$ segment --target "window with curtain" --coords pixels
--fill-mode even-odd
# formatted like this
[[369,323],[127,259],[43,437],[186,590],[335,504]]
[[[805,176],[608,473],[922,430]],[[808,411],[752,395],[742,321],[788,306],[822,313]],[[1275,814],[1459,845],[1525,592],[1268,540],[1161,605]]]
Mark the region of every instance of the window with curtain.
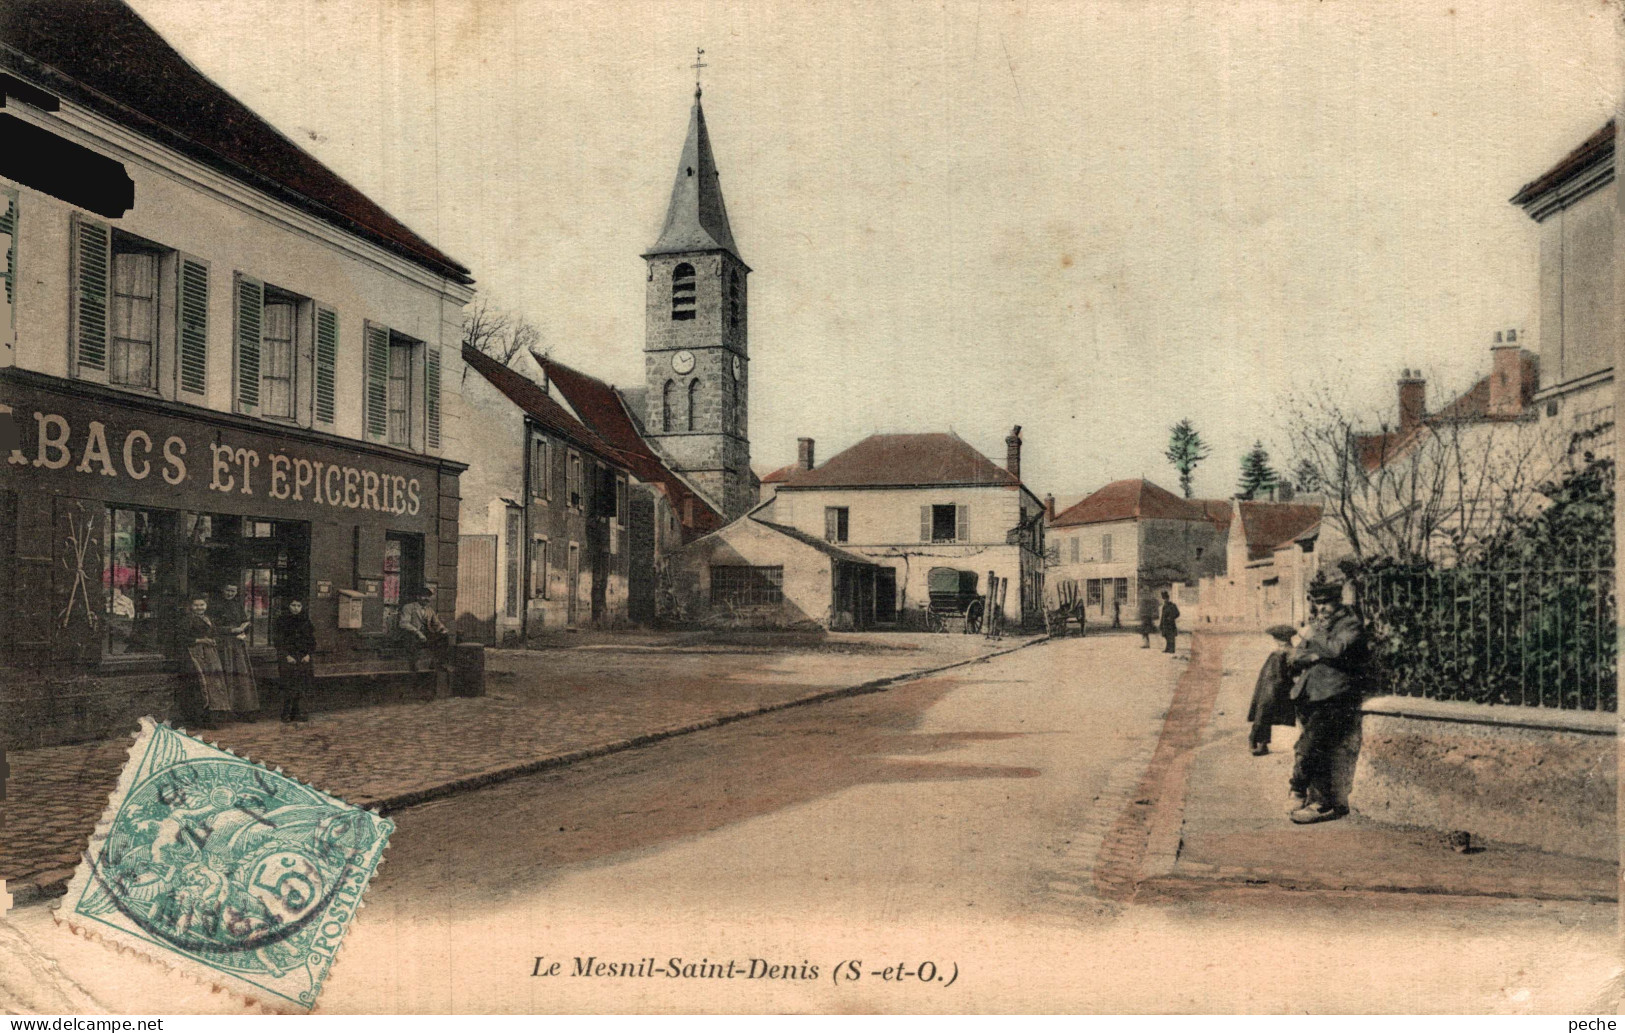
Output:
[[127,242],[115,238],[112,258],[112,287],[111,364],[108,381],[116,385],[149,389],[156,389],[159,291],[159,255],[149,250],[132,248]]
[[295,415],[296,314],[298,306],[294,298],[266,289],[262,314],[260,367],[261,379],[260,402],[262,415],[290,419]]
[[388,403],[388,444],[409,447],[412,436],[412,370],[413,342],[393,337],[389,346],[387,399]]

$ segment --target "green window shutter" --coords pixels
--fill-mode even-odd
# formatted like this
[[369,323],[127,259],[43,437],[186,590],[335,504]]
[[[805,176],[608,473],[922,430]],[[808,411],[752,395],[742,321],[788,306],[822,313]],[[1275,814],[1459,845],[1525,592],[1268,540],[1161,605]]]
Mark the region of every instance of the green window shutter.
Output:
[[207,393],[208,312],[209,267],[200,261],[183,255],[179,260],[178,321],[178,364],[180,389],[184,392],[202,395]]
[[920,541],[929,543],[932,539],[933,526],[932,519],[932,506],[923,504],[920,508]]
[[317,422],[330,425],[335,422],[336,394],[336,367],[338,347],[338,323],[336,313],[330,309],[318,306],[316,313],[316,337],[314,383],[315,418]]
[[15,305],[16,256],[17,193],[0,190],[0,234],[8,238],[5,260],[5,298],[8,305]]
[[369,322],[366,326],[365,363],[365,415],[364,422],[365,436],[371,439],[382,440],[388,436],[388,391],[390,348],[390,331],[386,328]]
[[236,339],[237,399],[239,409],[245,411],[257,409],[260,401],[261,371],[260,367],[263,300],[263,283],[239,273],[236,280]]
[[442,420],[441,407],[441,361],[440,348],[436,346],[427,346],[425,360],[426,373],[425,384],[425,403],[426,447],[430,449],[438,449],[441,444],[441,424]]
[[80,376],[105,381],[108,355],[108,307],[111,233],[105,224],[76,215],[74,222],[74,251],[75,273],[74,292],[75,314],[74,321],[75,365]]

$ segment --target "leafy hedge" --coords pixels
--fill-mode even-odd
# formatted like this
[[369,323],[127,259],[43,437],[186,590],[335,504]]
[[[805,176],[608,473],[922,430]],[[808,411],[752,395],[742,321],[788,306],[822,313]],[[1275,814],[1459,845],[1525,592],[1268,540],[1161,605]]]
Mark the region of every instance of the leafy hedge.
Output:
[[1587,457],[1586,463],[1559,483],[1541,487],[1550,504],[1487,544],[1479,561],[1451,568],[1376,560],[1352,571],[1371,631],[1373,688],[1429,698],[1573,709],[1614,711],[1617,707],[1617,603],[1614,573],[1614,462]]

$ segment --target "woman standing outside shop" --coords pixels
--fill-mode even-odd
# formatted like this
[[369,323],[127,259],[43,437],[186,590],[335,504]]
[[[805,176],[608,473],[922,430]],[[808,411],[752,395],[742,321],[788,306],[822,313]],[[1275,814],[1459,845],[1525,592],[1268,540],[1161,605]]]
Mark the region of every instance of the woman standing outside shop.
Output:
[[215,620],[220,662],[229,694],[230,709],[245,720],[253,720],[259,708],[259,698],[248,650],[247,637],[249,619],[239,595],[239,587],[234,583],[228,582],[222,586],[215,610]]
[[183,640],[186,644],[186,653],[193,672],[198,679],[204,709],[198,723],[203,727],[212,728],[230,719],[232,709],[229,689],[223,671],[217,641],[217,627],[208,615],[209,603],[207,597],[199,595],[190,600],[188,612],[183,622]]

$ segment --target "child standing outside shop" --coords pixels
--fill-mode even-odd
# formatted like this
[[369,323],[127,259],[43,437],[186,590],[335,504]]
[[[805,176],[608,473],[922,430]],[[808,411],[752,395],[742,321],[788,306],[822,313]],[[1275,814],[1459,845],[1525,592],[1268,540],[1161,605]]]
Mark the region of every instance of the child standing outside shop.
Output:
[[280,657],[279,680],[284,695],[282,717],[283,722],[303,722],[309,720],[304,711],[305,699],[313,687],[313,655],[316,648],[315,629],[301,598],[288,601],[288,609],[278,620],[276,630],[277,649]]

